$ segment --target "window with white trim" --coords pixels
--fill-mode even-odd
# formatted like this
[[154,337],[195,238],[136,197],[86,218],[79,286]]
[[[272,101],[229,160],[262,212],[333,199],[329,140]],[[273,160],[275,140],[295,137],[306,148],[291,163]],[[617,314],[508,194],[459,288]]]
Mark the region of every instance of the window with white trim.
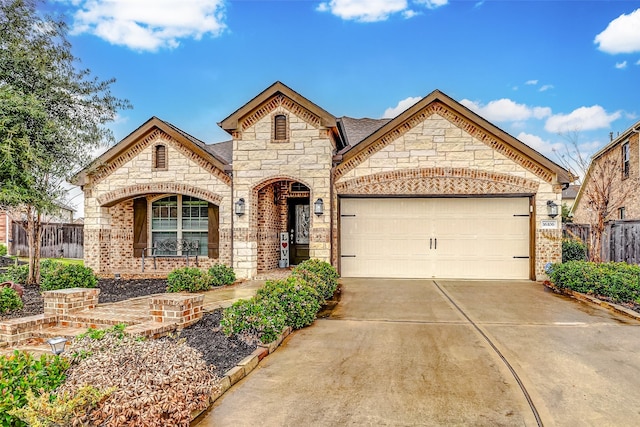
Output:
[[630,148],[629,143],[627,140],[622,146],[622,173],[623,179],[629,177],[630,163]]
[[[152,244],[162,240],[174,240],[179,239],[192,241],[197,240],[199,243],[199,255],[206,256],[208,245],[208,202],[194,197],[182,195],[173,195],[152,202],[151,207],[152,212],[151,223]],[[179,253],[164,253],[158,252],[158,255],[182,255]]]

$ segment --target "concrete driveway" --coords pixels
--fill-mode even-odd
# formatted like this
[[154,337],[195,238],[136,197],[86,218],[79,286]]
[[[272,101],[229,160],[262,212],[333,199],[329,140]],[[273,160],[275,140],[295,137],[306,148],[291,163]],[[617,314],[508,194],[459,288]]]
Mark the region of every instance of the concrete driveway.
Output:
[[317,320],[314,325],[291,335],[275,353],[266,358],[256,370],[226,393],[197,426],[307,426],[369,425],[382,426],[480,425],[637,426],[640,422],[640,322],[551,293],[540,284],[522,281],[507,282],[424,280],[343,279],[343,298],[330,318]]

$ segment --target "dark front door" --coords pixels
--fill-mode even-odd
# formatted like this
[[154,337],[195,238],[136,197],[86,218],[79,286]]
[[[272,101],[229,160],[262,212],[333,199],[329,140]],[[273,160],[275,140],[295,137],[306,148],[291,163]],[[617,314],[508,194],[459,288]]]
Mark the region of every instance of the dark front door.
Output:
[[309,242],[310,220],[310,209],[309,200],[306,198],[296,199],[289,199],[289,216],[290,250],[290,265],[296,265],[309,258]]

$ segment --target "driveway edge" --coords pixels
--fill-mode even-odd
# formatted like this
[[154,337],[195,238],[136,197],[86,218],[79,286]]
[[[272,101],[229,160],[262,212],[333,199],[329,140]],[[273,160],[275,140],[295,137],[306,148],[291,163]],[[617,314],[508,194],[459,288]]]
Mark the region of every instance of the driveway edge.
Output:
[[572,297],[578,300],[603,307],[618,313],[635,319],[640,320],[640,313],[618,304],[601,300],[593,296],[564,288],[560,288],[548,281],[542,282],[542,284],[554,292],[560,294]]
[[292,327],[286,327],[276,340],[268,344],[258,344],[258,347],[251,354],[241,361],[234,367],[228,370],[220,380],[217,391],[212,392],[209,398],[209,402],[206,408],[192,412],[191,417],[191,422],[209,410],[217,399],[218,399],[234,385],[242,379],[249,375],[260,363],[264,358],[275,351],[281,344],[286,337],[290,335],[292,331]]

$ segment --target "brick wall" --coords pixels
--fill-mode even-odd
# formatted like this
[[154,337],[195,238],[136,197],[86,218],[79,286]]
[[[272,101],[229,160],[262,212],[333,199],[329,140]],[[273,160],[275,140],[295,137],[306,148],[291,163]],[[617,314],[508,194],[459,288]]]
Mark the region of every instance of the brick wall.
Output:
[[[621,152],[622,141],[614,146],[597,160],[598,162],[607,161],[612,161],[617,162],[619,170],[614,173],[611,184],[614,195],[611,199],[613,204],[611,213],[606,220],[613,220],[620,219],[618,207],[625,207],[625,219],[640,219],[640,187],[639,183],[640,175],[640,155],[639,135],[634,133],[629,137],[630,153],[629,178],[623,179],[622,173],[622,150]],[[593,183],[589,180],[585,182],[582,196],[574,210],[574,223],[588,224],[595,220],[593,213],[588,205],[588,198],[583,195],[585,191]],[[619,195],[620,193],[625,194],[624,201]]]
[[[551,179],[548,171],[544,170],[505,143],[483,133],[477,126],[472,126],[443,105],[428,106],[371,145],[378,150],[365,150],[357,156],[357,163],[351,159],[337,167],[334,203],[338,202],[337,196],[341,194],[428,195],[463,195],[510,194],[535,195],[534,211],[536,228],[535,232],[536,256],[535,271],[536,277],[544,278],[544,265],[548,262],[555,262],[561,258],[560,231],[560,220],[557,230],[541,230],[540,225],[542,219],[548,219],[546,212],[546,201],[552,200],[559,204],[561,200],[561,187],[550,183]],[[338,262],[338,216],[334,212],[333,263]]]
[[[241,130],[235,133],[233,144],[234,201],[244,197],[246,204],[246,214],[240,217],[236,217],[234,233],[234,268],[239,277],[254,277],[258,270],[260,244],[256,242],[259,233],[258,224],[260,213],[264,210],[259,202],[261,191],[277,182],[290,181],[300,182],[310,188],[310,203],[320,197],[326,201],[330,200],[330,177],[332,157],[335,144],[328,130],[322,127],[318,117],[287,98],[279,95],[273,98],[242,119],[239,125]],[[330,226],[329,205],[324,216],[313,216],[310,233],[310,257],[329,261],[330,257],[329,224]],[[288,119],[288,139],[284,142],[273,142],[272,124],[273,116],[284,113]],[[261,253],[271,252],[269,262],[273,262],[278,253],[277,249],[270,243],[265,243]]]
[[[220,258],[210,260],[205,256],[200,258],[200,264],[203,268],[221,261],[229,266],[231,259],[231,224],[232,206],[230,178],[194,152],[187,146],[157,128],[135,143],[126,151],[89,177],[89,183],[84,187],[85,195],[85,264],[101,275],[141,271],[141,258],[133,258],[133,199],[139,197],[178,194],[194,196],[220,206]],[[153,169],[153,147],[160,142],[167,147],[167,169]],[[158,270],[167,271],[186,264],[184,258],[158,258]]]

